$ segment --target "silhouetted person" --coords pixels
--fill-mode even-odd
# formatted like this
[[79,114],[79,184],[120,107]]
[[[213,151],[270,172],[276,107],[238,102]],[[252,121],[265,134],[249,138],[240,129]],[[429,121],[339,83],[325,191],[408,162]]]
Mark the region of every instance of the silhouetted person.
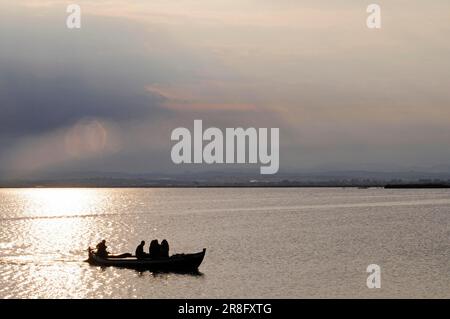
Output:
[[157,239],[151,241],[149,249],[150,258],[156,259],[160,257],[160,246]]
[[135,253],[135,254],[138,259],[142,259],[147,257],[147,255],[144,251],[144,249],[145,241],[141,241],[141,242],[137,247]]
[[160,249],[160,256],[163,257],[169,257],[169,245],[167,240],[165,239],[161,242]]
[[106,240],[102,240],[101,242],[96,245],[97,252],[96,250],[96,252],[97,256],[105,258],[108,257],[109,252],[108,254],[106,243]]

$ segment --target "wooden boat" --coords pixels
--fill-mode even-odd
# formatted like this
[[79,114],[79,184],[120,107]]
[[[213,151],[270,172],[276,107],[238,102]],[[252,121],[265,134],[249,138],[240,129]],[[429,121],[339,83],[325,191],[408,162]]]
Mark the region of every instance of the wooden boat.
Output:
[[202,252],[190,254],[176,254],[166,258],[150,259],[138,259],[134,256],[128,257],[120,257],[128,254],[116,256],[108,256],[108,258],[101,257],[95,254],[95,251],[89,248],[89,256],[87,260],[91,265],[102,266],[110,266],[128,268],[140,270],[162,271],[163,272],[167,271],[182,272],[193,272],[197,271],[205,256],[206,249],[204,248]]

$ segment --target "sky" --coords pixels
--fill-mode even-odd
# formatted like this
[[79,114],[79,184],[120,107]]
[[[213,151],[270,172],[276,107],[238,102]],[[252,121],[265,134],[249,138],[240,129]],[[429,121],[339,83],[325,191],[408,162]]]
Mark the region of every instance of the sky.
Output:
[[[20,177],[52,171],[91,171],[143,173],[163,173],[212,168],[204,166],[175,166],[170,157],[172,130],[178,127],[193,128],[193,119],[202,119],[204,127],[280,127],[280,171],[337,170],[450,170],[450,3],[446,0],[425,1],[417,0],[380,1],[382,29],[368,29],[366,7],[373,1],[347,0],[338,1],[264,0],[66,0],[0,0],[0,177]],[[66,7],[74,2],[82,8],[81,29],[68,29]],[[226,164],[213,169],[230,169]]]

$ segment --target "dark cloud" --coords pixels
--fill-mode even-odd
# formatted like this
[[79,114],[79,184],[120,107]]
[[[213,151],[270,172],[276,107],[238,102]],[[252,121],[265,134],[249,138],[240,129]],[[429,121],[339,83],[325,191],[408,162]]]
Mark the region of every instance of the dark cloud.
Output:
[[22,135],[39,133],[51,130],[71,124],[82,118],[89,117],[97,117],[116,121],[129,120],[150,115],[157,116],[169,112],[158,106],[161,101],[161,97],[153,96],[146,93],[144,88],[133,90],[127,88],[103,86],[84,81],[75,75],[62,74],[42,75],[36,75],[16,68],[12,70],[2,70],[0,77],[0,135]]
[[[0,137],[4,143],[0,148],[5,148],[8,138],[39,135],[74,123],[83,118],[98,118],[119,122],[142,118],[157,119],[170,111],[159,106],[164,98],[147,91],[145,87],[165,72],[146,53],[145,38],[147,34],[139,24],[134,24],[125,19],[94,17],[85,15],[83,29],[76,31],[68,30],[64,25],[65,7],[62,6],[40,15],[36,10],[21,10],[20,17],[0,13],[0,19],[3,23],[0,33],[1,48],[0,53]],[[152,41],[163,45],[167,42],[161,34],[153,34]],[[121,33],[120,37],[108,36]]]

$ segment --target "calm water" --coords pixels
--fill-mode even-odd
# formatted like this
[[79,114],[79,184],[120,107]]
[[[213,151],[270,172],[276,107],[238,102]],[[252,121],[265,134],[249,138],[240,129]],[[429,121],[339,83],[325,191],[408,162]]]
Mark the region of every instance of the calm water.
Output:
[[[271,297],[275,298],[326,297],[450,297],[450,190],[437,190],[329,189],[8,189],[0,190],[0,298],[58,298],[62,297],[91,298],[154,298]],[[200,268],[201,276],[144,273],[123,269],[93,267],[84,262],[87,247],[107,238],[111,252],[132,252],[141,239],[168,238],[172,252],[196,252],[206,247],[208,252]],[[370,290],[366,287],[366,266],[372,263],[380,264],[382,271],[382,288]]]

